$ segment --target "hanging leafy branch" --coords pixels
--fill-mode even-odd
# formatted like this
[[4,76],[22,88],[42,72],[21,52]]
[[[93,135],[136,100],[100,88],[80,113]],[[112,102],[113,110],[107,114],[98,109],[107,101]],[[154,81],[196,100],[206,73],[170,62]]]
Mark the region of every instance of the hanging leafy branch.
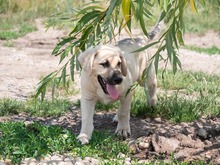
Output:
[[[130,37],[132,37],[132,22],[138,22],[143,33],[146,37],[150,38],[151,36],[146,27],[147,21],[155,15],[151,11],[154,6],[158,4],[160,6],[161,12],[159,22],[163,20],[167,24],[165,31],[158,40],[147,45],[136,51],[142,51],[154,45],[158,45],[158,50],[153,56],[157,70],[159,61],[162,57],[160,53],[165,50],[167,51],[167,60],[171,63],[174,73],[181,64],[176,50],[179,46],[184,44],[182,34],[184,26],[183,21],[183,13],[185,8],[189,3],[193,11],[197,12],[195,2],[194,0],[183,0],[179,1],[175,0],[159,0],[155,1],[149,0],[111,0],[107,1],[107,7],[102,2],[95,0],[86,4],[80,9],[75,9],[71,17],[64,19],[75,23],[72,29],[68,36],[62,38],[53,50],[52,55],[60,57],[60,64],[64,62],[64,59],[68,59],[59,70],[53,72],[44,78],[39,82],[35,98],[37,98],[40,94],[42,99],[45,97],[46,89],[50,82],[52,85],[52,96],[54,96],[55,87],[61,83],[65,86],[67,78],[71,78],[73,82],[75,71],[80,70],[80,66],[77,60],[78,55],[88,48],[97,45],[101,43],[106,44],[116,41],[115,37],[120,34],[123,29],[127,32]],[[68,73],[67,68],[71,68]],[[63,14],[59,15],[59,17]]]

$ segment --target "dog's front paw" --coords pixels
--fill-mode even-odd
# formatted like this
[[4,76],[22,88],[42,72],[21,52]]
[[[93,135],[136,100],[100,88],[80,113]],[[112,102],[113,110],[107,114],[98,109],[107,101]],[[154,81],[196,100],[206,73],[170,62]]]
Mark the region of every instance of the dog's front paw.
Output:
[[90,139],[90,137],[87,137],[89,136],[84,133],[80,133],[78,137],[77,138],[81,143],[81,144],[85,145],[83,144],[88,144]]
[[116,134],[123,137],[123,139],[125,139],[131,135],[130,126],[131,125],[123,126],[118,124],[117,128],[115,132]]

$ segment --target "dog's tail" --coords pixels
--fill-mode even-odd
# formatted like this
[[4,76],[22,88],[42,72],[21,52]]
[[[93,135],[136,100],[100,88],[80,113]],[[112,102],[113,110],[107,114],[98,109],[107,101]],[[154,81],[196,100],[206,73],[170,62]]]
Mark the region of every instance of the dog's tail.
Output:
[[161,30],[164,25],[164,20],[162,19],[161,21],[162,12],[154,28],[151,32],[148,33],[148,41],[150,41],[154,39],[155,37]]

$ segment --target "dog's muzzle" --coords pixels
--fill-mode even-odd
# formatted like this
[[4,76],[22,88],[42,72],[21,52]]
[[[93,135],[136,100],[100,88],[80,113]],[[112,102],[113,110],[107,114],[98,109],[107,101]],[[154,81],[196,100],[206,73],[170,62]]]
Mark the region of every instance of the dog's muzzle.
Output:
[[117,71],[113,72],[112,76],[109,77],[105,79],[101,76],[99,74],[97,78],[99,83],[102,88],[104,93],[110,95],[113,99],[117,99],[119,95],[119,94],[116,88],[116,85],[118,85],[122,83],[123,79],[121,75],[120,71]]
[[121,72],[119,71],[114,71],[112,75],[113,76],[108,77],[107,79],[107,83],[111,85],[117,85],[121,83],[123,79],[121,75]]

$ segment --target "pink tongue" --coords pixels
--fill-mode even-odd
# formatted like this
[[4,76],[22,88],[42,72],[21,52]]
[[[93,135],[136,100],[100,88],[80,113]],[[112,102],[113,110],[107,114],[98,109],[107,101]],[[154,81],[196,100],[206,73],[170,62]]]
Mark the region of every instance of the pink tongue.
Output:
[[118,91],[117,91],[115,86],[113,85],[111,85],[107,84],[107,90],[109,94],[113,99],[117,99],[119,95]]

